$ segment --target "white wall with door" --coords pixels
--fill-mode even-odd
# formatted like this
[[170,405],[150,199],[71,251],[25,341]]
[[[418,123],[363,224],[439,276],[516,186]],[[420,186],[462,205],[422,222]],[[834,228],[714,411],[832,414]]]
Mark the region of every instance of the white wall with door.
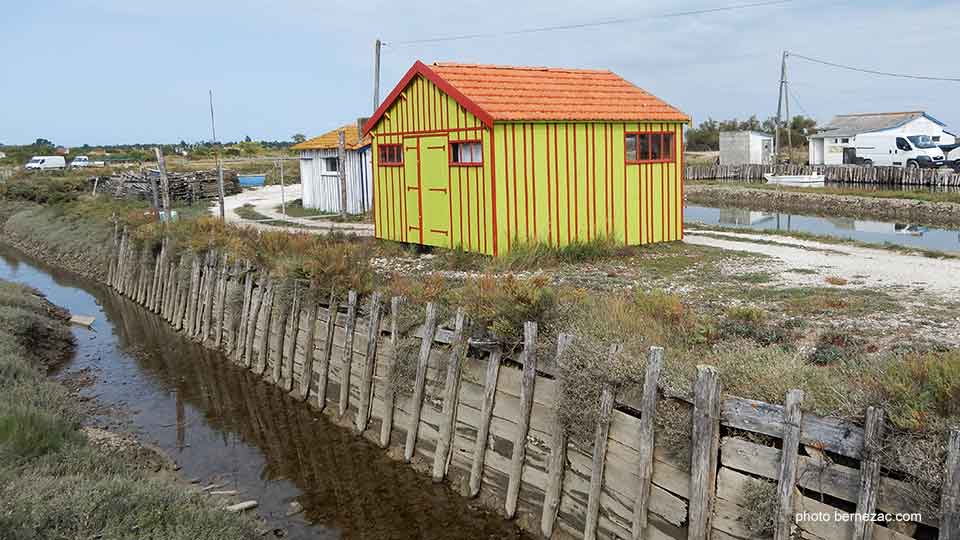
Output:
[[[322,149],[300,151],[300,167],[304,208],[337,214],[341,213],[341,193],[338,152],[336,149]],[[372,208],[372,166],[370,145],[354,150],[347,150],[345,164],[347,191],[347,214],[364,214]]]

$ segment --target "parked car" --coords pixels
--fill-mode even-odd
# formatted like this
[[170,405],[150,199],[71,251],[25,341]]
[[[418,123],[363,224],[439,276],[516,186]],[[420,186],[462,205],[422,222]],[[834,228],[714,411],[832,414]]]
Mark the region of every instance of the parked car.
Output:
[[70,164],[70,168],[87,167],[101,167],[105,166],[105,161],[93,161],[89,160],[88,156],[77,156]]
[[857,157],[866,160],[877,166],[891,166],[911,168],[931,168],[942,167],[947,161],[942,151],[932,140],[928,135],[913,135],[873,134],[858,134],[854,140]]
[[35,156],[25,165],[25,169],[39,170],[56,169],[62,169],[66,168],[66,162],[64,157],[60,156]]

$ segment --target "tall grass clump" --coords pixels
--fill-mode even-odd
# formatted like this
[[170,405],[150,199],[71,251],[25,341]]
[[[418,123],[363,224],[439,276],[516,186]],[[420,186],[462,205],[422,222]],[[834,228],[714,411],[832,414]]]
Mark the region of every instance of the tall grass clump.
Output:
[[622,256],[627,253],[632,252],[635,248],[623,245],[611,239],[602,237],[586,241],[576,240],[562,247],[552,246],[542,242],[514,243],[508,252],[490,260],[488,270],[496,272],[535,270],[565,264],[582,263]]

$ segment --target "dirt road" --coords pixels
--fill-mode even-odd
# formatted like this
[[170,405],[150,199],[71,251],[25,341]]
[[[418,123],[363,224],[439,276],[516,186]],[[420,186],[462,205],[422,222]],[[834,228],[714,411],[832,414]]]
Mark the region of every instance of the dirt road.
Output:
[[823,285],[826,277],[840,278],[849,282],[846,286],[885,289],[912,289],[942,295],[943,300],[960,301],[960,259],[934,258],[886,250],[797,239],[786,236],[712,231],[700,231],[686,230],[684,241],[688,243],[761,254],[771,258],[760,270],[773,273],[781,280],[796,285]]

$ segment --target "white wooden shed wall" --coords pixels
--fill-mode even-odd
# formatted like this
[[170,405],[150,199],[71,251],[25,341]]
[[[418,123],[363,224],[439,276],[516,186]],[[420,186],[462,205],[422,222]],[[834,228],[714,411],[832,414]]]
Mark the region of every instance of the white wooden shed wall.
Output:
[[[303,194],[303,207],[333,213],[341,213],[340,181],[339,172],[328,170],[324,158],[337,158],[337,149],[325,149],[321,150],[305,150],[300,152],[300,169]],[[356,150],[346,150],[347,214],[364,214],[372,208],[372,174],[371,147],[367,146]]]

